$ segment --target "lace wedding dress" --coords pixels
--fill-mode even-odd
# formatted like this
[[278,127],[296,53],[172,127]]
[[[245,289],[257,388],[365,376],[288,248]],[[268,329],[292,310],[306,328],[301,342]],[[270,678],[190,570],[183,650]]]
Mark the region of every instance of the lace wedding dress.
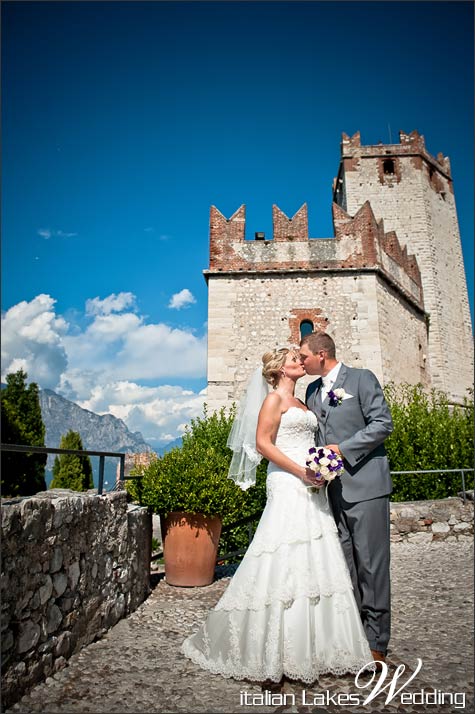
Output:
[[[181,651],[194,662],[213,673],[237,679],[280,681],[283,675],[311,684],[324,672],[339,674],[358,671],[372,659],[353,594],[350,578],[338,538],[336,526],[328,504],[325,489],[310,491],[301,480],[270,463],[267,478],[267,502],[251,544],[227,589],[202,626],[182,644]],[[292,406],[282,417],[275,444],[292,459],[303,465],[309,449],[313,444],[318,421],[312,412]]]

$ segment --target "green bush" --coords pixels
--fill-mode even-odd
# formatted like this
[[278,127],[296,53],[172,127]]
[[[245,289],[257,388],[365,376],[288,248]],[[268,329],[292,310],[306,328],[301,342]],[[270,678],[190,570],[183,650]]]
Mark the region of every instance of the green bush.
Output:
[[175,448],[156,459],[148,467],[140,467],[135,470],[135,475],[140,475],[140,479],[127,482],[127,490],[133,498],[150,507],[157,513],[164,514],[174,511],[183,511],[211,516],[218,515],[222,518],[223,524],[231,523],[241,517],[245,496],[244,492],[231,480],[227,477],[231,453],[225,444],[234,418],[234,408],[227,416],[224,409],[209,416],[205,405],[203,417],[193,419],[183,438],[183,446]]
[[[385,443],[390,464],[391,471],[405,471],[468,468],[473,468],[474,442],[473,432],[474,424],[473,419],[474,415],[473,392],[464,401],[464,405],[454,405],[449,402],[445,394],[434,389],[427,393],[421,385],[400,385],[388,384],[384,390],[393,419],[394,431]],[[440,473],[436,475],[393,475],[394,490],[390,500],[397,501],[436,499],[458,494],[462,487],[461,475]],[[466,488],[472,487],[474,475],[470,474]]]

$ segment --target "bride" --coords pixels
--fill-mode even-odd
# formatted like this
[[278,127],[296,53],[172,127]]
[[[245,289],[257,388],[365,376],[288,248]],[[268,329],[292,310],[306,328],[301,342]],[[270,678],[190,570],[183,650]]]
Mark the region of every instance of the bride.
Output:
[[202,626],[182,644],[181,651],[194,662],[213,673],[241,680],[280,682],[284,676],[307,683],[314,683],[322,673],[355,673],[373,660],[353,594],[351,582],[324,487],[318,489],[314,473],[304,465],[309,448],[314,446],[318,419],[294,394],[296,381],[305,374],[297,352],[284,348],[263,354],[263,367],[254,374],[227,443],[235,450],[229,474],[245,489],[254,483],[256,466],[262,456],[269,460],[267,480],[267,501],[253,539],[229,586]]

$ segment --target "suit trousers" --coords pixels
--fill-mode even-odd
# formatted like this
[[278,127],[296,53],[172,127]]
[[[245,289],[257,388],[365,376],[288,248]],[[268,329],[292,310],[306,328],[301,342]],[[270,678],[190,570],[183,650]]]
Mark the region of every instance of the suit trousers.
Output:
[[329,495],[341,543],[352,580],[355,598],[359,608],[364,629],[371,649],[386,653],[390,635],[391,616],[390,603],[390,537],[389,495],[365,501],[349,503],[343,499],[339,490],[330,489]]

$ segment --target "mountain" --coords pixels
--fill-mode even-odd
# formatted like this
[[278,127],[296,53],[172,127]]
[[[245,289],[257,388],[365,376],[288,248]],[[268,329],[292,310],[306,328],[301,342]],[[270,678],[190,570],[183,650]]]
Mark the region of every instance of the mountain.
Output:
[[174,440],[162,446],[157,448],[156,451],[159,456],[162,456],[167,452],[176,447],[181,447],[183,442],[182,441],[182,437],[179,437]]
[[80,433],[84,448],[91,450],[140,453],[153,450],[150,445],[145,442],[140,432],[131,432],[122,420],[110,414],[100,415],[82,408],[51,390],[39,390],[39,397],[41,410],[46,432],[45,441],[45,446],[59,447],[60,439],[69,429]]
[[[152,447],[146,443],[140,432],[131,432],[122,420],[110,414],[100,415],[80,407],[49,389],[39,390],[39,398],[43,421],[45,426],[45,446],[59,447],[61,437],[71,430],[79,432],[85,450],[140,453],[153,451]],[[114,485],[118,458],[106,457],[104,479],[107,483],[106,490]],[[94,483],[97,487],[97,480],[99,457],[91,457],[94,476]],[[49,455],[47,465],[47,471],[51,470],[54,460],[54,455]],[[46,479],[48,486],[51,480],[51,474],[47,472]]]

